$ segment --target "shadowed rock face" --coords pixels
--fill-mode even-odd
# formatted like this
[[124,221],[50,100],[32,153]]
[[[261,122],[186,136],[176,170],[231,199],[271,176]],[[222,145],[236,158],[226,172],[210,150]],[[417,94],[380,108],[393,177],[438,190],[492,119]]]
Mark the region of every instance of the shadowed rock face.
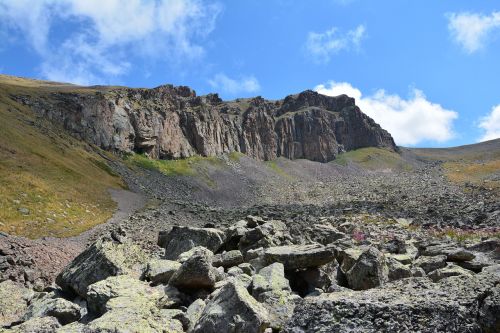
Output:
[[37,113],[61,125],[76,137],[111,151],[144,153],[151,157],[164,159],[183,158],[195,155],[213,156],[225,153],[240,152],[260,160],[269,160],[281,156],[293,159],[303,158],[316,161],[326,162],[334,159],[339,152],[370,146],[397,149],[391,136],[355,105],[354,99],[344,95],[329,97],[310,91],[288,96],[283,100],[269,101],[260,97],[224,102],[215,93],[199,97],[191,88],[167,85],[151,89],[109,88],[102,90],[90,90],[79,93],[56,92],[43,96],[14,96],[16,100],[31,107]]

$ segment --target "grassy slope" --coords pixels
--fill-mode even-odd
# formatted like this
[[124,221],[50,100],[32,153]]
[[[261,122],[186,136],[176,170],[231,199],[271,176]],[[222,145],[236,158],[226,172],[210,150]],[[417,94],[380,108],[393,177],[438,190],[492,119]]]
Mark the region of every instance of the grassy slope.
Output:
[[412,149],[413,152],[422,159],[442,161],[443,170],[449,179],[454,182],[460,183],[464,183],[468,182],[473,184],[496,189],[500,189],[500,139],[497,139],[477,144],[450,148],[422,149]]
[[87,91],[89,89],[68,85],[55,84],[41,81],[27,80],[0,75],[0,230],[13,234],[36,238],[44,236],[56,236],[63,237],[77,234],[107,220],[114,212],[116,206],[107,189],[124,187],[122,180],[111,172],[104,159],[97,154],[87,145],[70,137],[61,130],[42,120],[36,118],[31,111],[9,98],[10,93],[41,94],[56,90]]
[[366,169],[373,170],[393,169],[394,170],[411,170],[411,165],[402,159],[402,158],[398,153],[382,148],[368,147],[370,148],[362,148],[339,154],[337,158],[333,162],[343,166],[346,166],[350,164],[354,164]]

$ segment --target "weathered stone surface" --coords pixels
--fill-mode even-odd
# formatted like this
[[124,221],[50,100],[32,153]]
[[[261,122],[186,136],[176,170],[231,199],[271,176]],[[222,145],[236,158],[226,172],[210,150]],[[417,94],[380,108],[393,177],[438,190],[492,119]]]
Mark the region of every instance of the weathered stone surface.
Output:
[[346,273],[348,283],[351,288],[357,290],[363,290],[373,288],[384,284],[388,279],[388,270],[385,257],[380,251],[373,247],[371,247],[361,254],[354,265]]
[[181,253],[188,251],[195,247],[200,246],[204,247],[215,253],[223,244],[225,237],[225,233],[220,230],[212,228],[198,228],[190,227],[174,226],[168,235],[167,239],[165,241],[166,246],[165,249],[165,259],[176,260]]
[[197,251],[187,260],[180,267],[172,276],[169,282],[169,284],[178,288],[196,289],[203,288],[212,289],[216,282],[222,279],[221,273],[216,268],[212,266],[212,256],[205,251]]
[[264,261],[269,264],[276,262],[282,263],[286,270],[298,269],[302,268],[315,267],[334,261],[335,257],[332,249],[319,245],[312,244],[314,245],[296,245],[273,247],[264,250]]
[[181,265],[182,264],[176,261],[159,259],[153,259],[148,262],[146,269],[143,276],[148,281],[150,281],[154,284],[166,284],[174,273],[180,268]]
[[33,292],[9,280],[0,283],[0,327],[5,325],[6,326],[18,321],[22,318],[28,306],[28,303],[33,296]]
[[465,269],[457,265],[452,264],[448,264],[446,267],[440,268],[433,271],[428,274],[428,277],[434,281],[435,282],[439,281],[446,278],[453,276],[458,276],[463,275],[468,276],[472,276],[472,272]]
[[61,327],[57,319],[53,317],[35,317],[19,325],[14,327],[7,332],[12,333],[54,333],[57,329]]
[[417,259],[414,263],[414,265],[421,268],[427,273],[446,266],[446,256],[444,255],[437,255],[435,256],[422,256],[418,258]]
[[265,248],[282,245],[289,244],[291,243],[288,236],[286,225],[282,222],[273,220],[260,225],[247,231],[240,240],[238,244],[238,247],[242,253],[246,254],[250,251],[260,248]]
[[229,267],[236,266],[242,263],[243,263],[244,259],[242,253],[238,250],[232,250],[230,251],[215,255],[213,259],[213,265],[216,267],[222,266],[223,267]]
[[475,257],[474,253],[470,251],[463,249],[459,248],[454,250],[447,253],[447,260],[450,261],[457,262],[470,261],[474,259]]
[[205,301],[201,299],[197,299],[191,304],[189,306],[186,311],[186,315],[188,319],[189,323],[188,324],[188,331],[189,331],[193,330],[195,325],[201,316],[206,305]]
[[262,333],[270,324],[266,309],[251,296],[245,288],[237,283],[229,282],[212,294],[193,330],[193,333],[211,333],[230,332],[253,333]]
[[87,294],[87,302],[89,310],[99,314],[103,314],[111,308],[108,305],[108,301],[115,298],[120,298],[120,300],[131,299],[129,300],[143,299],[155,305],[164,294],[157,288],[151,288],[148,284],[128,275],[121,275],[119,276],[113,276],[101,281],[95,283],[89,286]]
[[309,90],[295,95],[291,95],[280,101],[269,101],[256,97],[243,103],[235,102],[223,102],[217,95],[197,96],[191,88],[166,85],[151,89],[114,88],[104,93],[100,92],[80,94],[60,92],[51,94],[51,99],[21,96],[16,100],[31,107],[37,113],[62,126],[74,136],[108,150],[128,153],[132,151],[146,154],[154,158],[183,158],[195,155],[210,156],[234,152],[241,152],[256,159],[267,160],[282,156],[292,159],[301,158],[324,162],[332,160],[341,151],[373,146],[396,149],[392,137],[356,106],[354,99],[346,96],[328,97]]
[[99,240],[88,248],[77,257],[57,276],[56,283],[65,290],[72,291],[83,297],[86,297],[87,287],[95,282],[103,280],[110,276],[126,274],[132,274],[139,275],[145,260],[145,255],[139,247],[129,242],[121,243]]
[[402,263],[391,257],[387,257],[388,271],[388,275],[389,281],[392,281],[404,278],[411,277],[412,275],[411,269],[407,266],[402,264]]
[[293,316],[286,326],[283,332],[294,333],[316,332],[320,333],[333,332],[481,332],[495,332],[495,325],[498,325],[498,316],[492,316],[492,312],[499,303],[494,296],[486,307],[483,315],[477,306],[478,302],[485,294],[491,296],[498,280],[492,280],[490,276],[477,276],[473,277],[465,276],[447,278],[437,283],[432,283],[426,278],[413,278],[391,282],[380,288],[376,288],[365,291],[343,291],[306,298],[297,305]]
[[67,300],[60,298],[53,294],[41,293],[31,301],[31,303],[26,312],[23,318],[24,321],[34,318],[43,317],[54,317],[63,325],[79,320],[81,316],[81,311],[80,306]]
[[282,263],[274,263],[270,265],[261,269],[258,274],[255,274],[252,278],[252,294],[256,299],[260,293],[270,291],[291,291],[290,287],[289,282],[285,277],[284,267]]

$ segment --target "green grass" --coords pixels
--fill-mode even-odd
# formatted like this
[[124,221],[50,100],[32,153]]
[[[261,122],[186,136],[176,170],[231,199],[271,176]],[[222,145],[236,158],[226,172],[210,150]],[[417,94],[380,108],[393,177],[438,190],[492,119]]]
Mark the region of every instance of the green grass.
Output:
[[398,153],[382,148],[368,147],[370,148],[363,148],[339,154],[333,162],[342,166],[346,166],[350,164],[354,164],[366,169],[375,170],[387,169],[410,170],[412,169],[411,165],[404,161]]
[[269,161],[265,161],[264,164],[274,172],[279,175],[285,178],[291,178],[291,176],[282,169],[278,164],[277,160],[271,160]]
[[239,162],[241,158],[245,156],[243,153],[239,152],[232,152],[228,155],[230,160],[234,162]]

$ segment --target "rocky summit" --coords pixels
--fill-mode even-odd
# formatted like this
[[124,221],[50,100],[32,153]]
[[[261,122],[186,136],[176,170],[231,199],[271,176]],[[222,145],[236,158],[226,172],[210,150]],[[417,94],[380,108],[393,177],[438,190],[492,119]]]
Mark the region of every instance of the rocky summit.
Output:
[[223,101],[216,95],[197,96],[189,87],[163,86],[149,90],[118,87],[88,87],[0,76],[0,333],[201,333],[430,332],[500,333],[500,139],[462,147],[433,149],[396,147],[389,133],[369,119],[349,96],[328,97],[309,90],[275,102],[257,98]]
[[310,90],[275,101],[266,100],[260,97],[224,102],[215,93],[199,97],[190,87],[165,85],[152,89],[110,88],[77,92],[51,92],[46,96],[21,95],[13,96],[16,101],[28,106],[38,114],[62,126],[74,136],[107,150],[124,153],[136,152],[145,154],[149,157],[163,159],[184,158],[196,155],[214,156],[238,151],[259,160],[271,160],[281,156],[292,159],[302,158],[322,162],[331,161],[341,152],[364,147],[384,147],[394,150],[396,146],[391,136],[356,106],[354,99],[347,96],[329,97]]

